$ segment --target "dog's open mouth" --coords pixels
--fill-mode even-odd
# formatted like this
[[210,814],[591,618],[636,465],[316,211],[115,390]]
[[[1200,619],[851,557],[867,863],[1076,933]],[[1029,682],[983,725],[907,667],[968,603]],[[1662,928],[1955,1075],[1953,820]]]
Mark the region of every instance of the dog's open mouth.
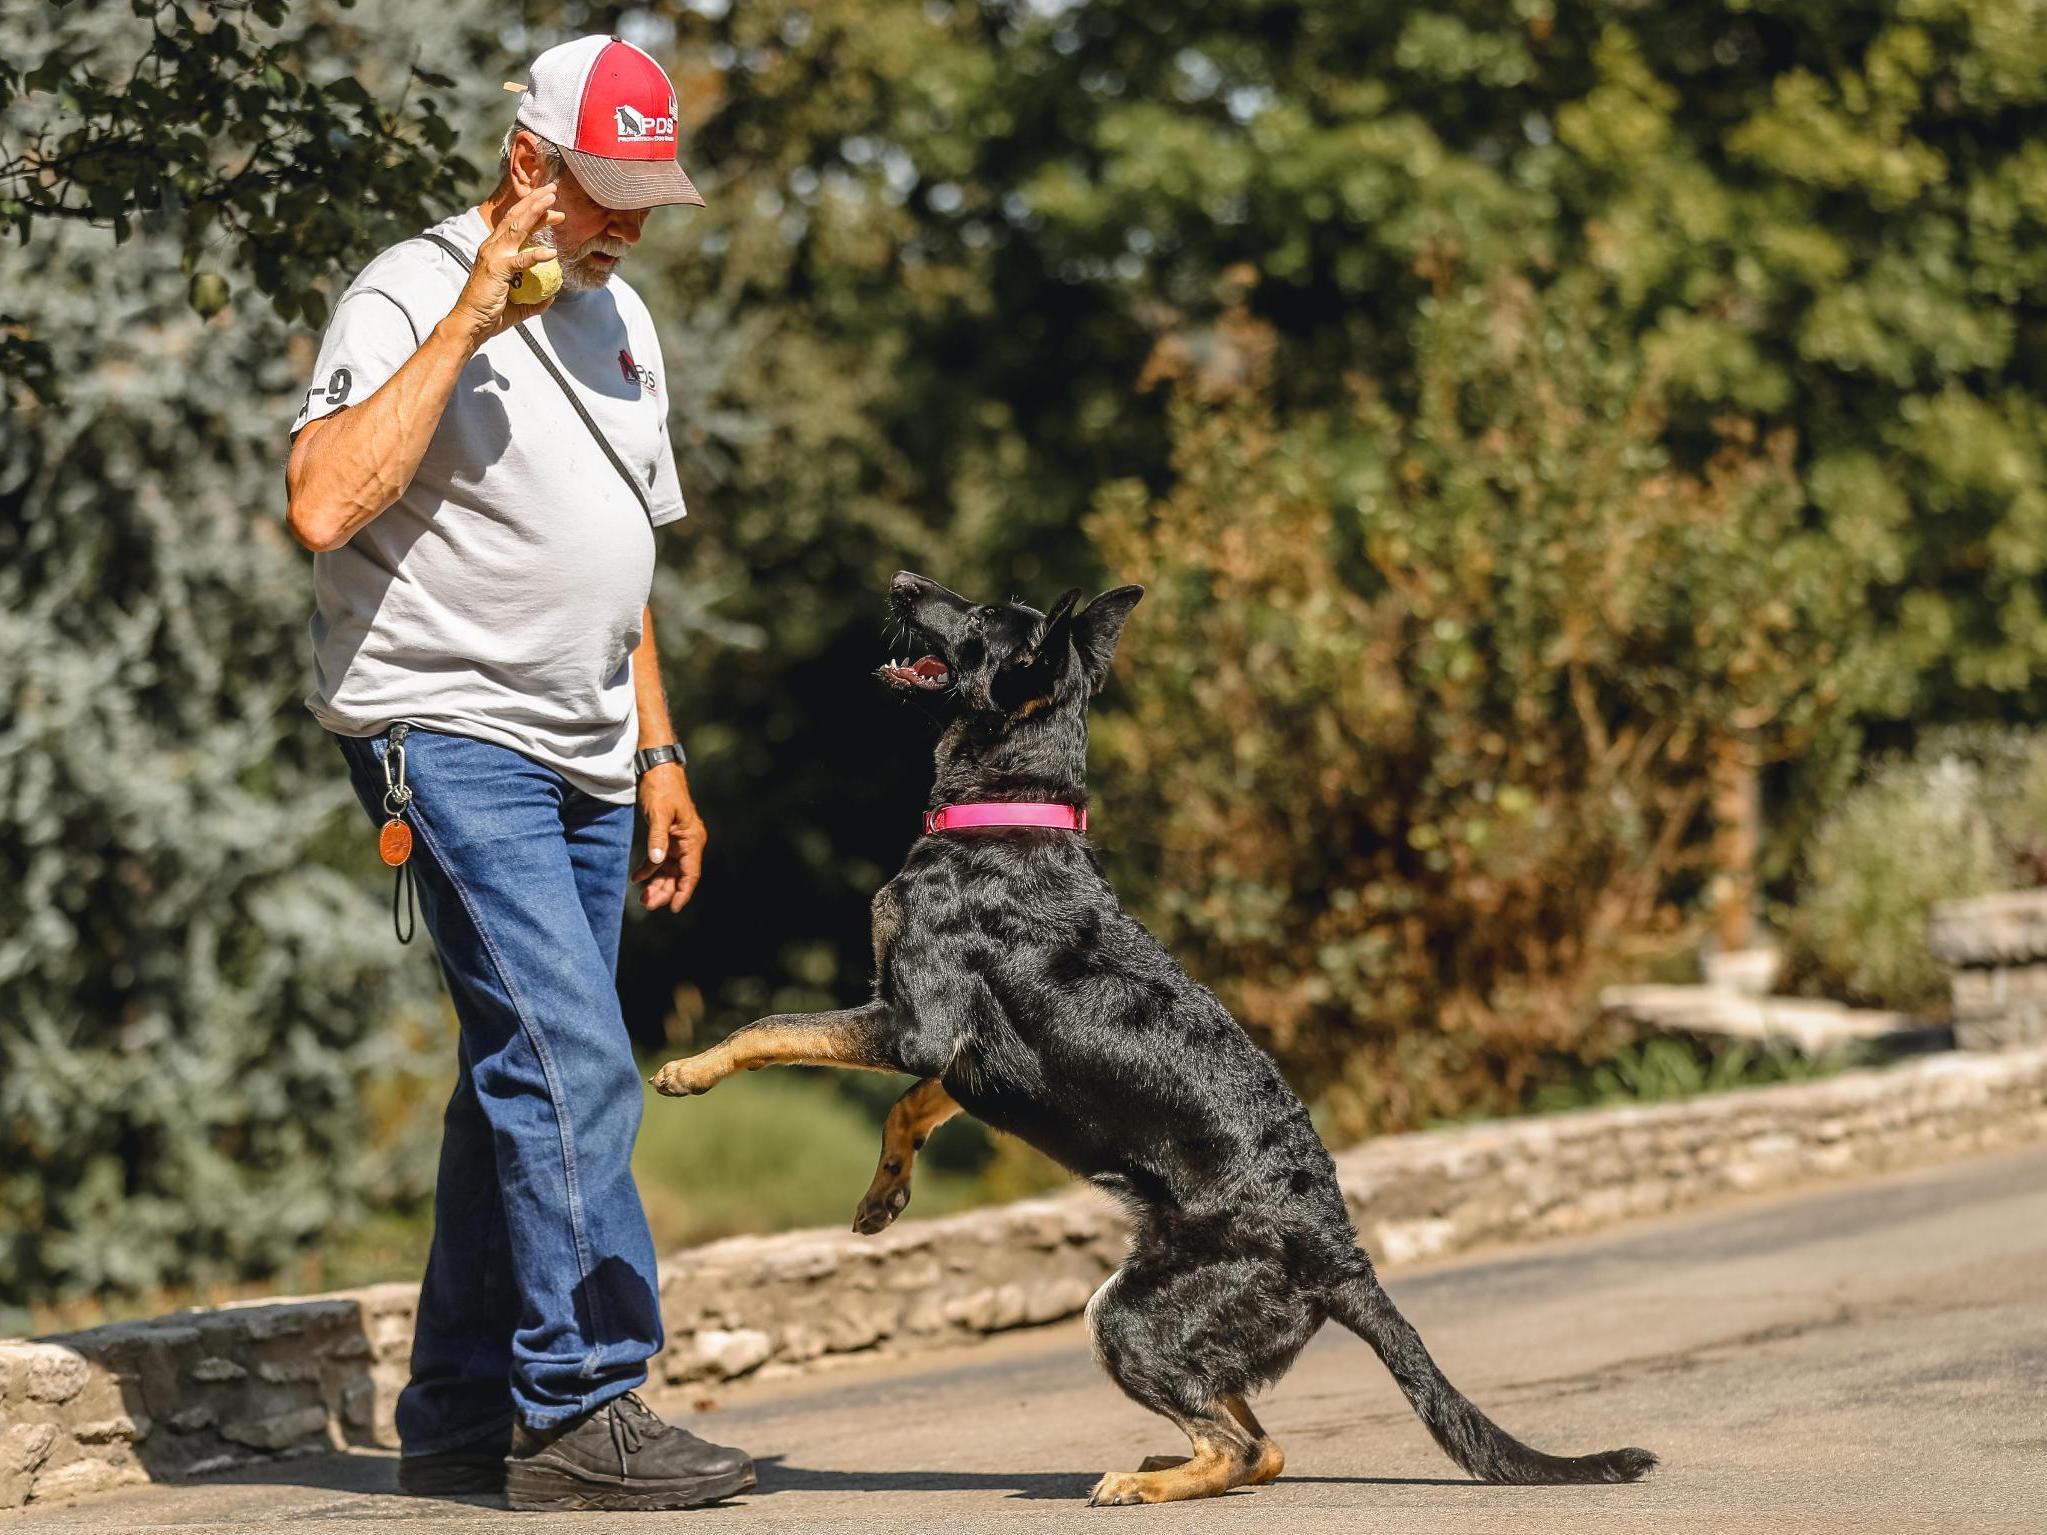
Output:
[[949,670],[944,662],[935,655],[926,655],[913,662],[894,660],[878,669],[878,675],[892,686],[899,688],[933,691],[942,689],[948,685],[950,678]]

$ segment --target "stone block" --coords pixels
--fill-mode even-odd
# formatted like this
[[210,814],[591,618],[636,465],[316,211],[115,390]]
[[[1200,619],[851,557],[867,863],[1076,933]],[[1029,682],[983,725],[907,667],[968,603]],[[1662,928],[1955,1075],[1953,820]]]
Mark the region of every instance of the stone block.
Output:
[[998,1301],[995,1289],[990,1288],[953,1297],[944,1304],[942,1314],[947,1322],[964,1327],[976,1333],[990,1332]]
[[692,1344],[695,1358],[711,1374],[720,1379],[731,1379],[751,1372],[767,1361],[773,1351],[773,1341],[766,1332],[756,1329],[721,1330],[709,1329],[696,1334]]
[[1388,1265],[1397,1266],[1421,1261],[1446,1250],[1453,1244],[1457,1231],[1456,1223],[1446,1219],[1437,1218],[1379,1223],[1372,1227],[1373,1237],[1372,1247],[1379,1259]]
[[366,1432],[374,1427],[376,1412],[376,1384],[367,1374],[350,1379],[344,1386],[340,1395],[340,1415],[344,1424],[351,1430]]
[[33,1494],[38,1502],[53,1502],[86,1494],[103,1492],[149,1480],[146,1470],[131,1458],[116,1460],[85,1458],[40,1473],[34,1479]]
[[828,1339],[819,1328],[803,1323],[796,1323],[784,1328],[776,1345],[775,1356],[782,1361],[800,1363],[816,1359],[828,1351]]
[[1927,945],[1936,958],[1959,967],[1982,967],[2047,961],[2047,889],[2006,893],[1965,900],[1937,903],[1928,918]]
[[1083,1309],[1094,1287],[1087,1281],[1073,1276],[1032,1287],[1027,1298],[1025,1321],[1034,1325],[1046,1323],[1079,1314]]
[[86,1358],[70,1347],[46,1342],[10,1346],[16,1361],[16,1391],[31,1401],[54,1405],[67,1402],[84,1390],[92,1369]]
[[59,1431],[56,1425],[48,1423],[13,1423],[0,1432],[0,1476],[31,1473],[40,1467],[58,1438]]
[[1960,1048],[1982,1051],[1996,1051],[2025,1048],[2047,1043],[2047,1020],[2035,1017],[2017,1019],[2005,1018],[1992,1021],[1973,1021],[1955,1026],[1957,1043]]
[[385,1313],[373,1317],[368,1332],[368,1338],[375,1358],[381,1360],[404,1357],[409,1354],[413,1335],[414,1313]]
[[244,1335],[252,1339],[262,1341],[303,1335],[317,1318],[309,1309],[293,1305],[272,1305],[251,1308],[237,1317]]
[[995,1291],[987,1325],[988,1330],[1006,1330],[1019,1326],[1027,1320],[1029,1309],[1028,1298],[1022,1285],[1015,1283],[1000,1285]]
[[146,1416],[138,1419],[126,1416],[120,1416],[74,1425],[71,1436],[81,1444],[98,1445],[117,1442],[132,1443],[147,1437],[153,1424]]
[[267,1415],[248,1418],[223,1425],[220,1430],[223,1437],[254,1449],[274,1451],[296,1446],[315,1435],[325,1435],[329,1416],[322,1406],[304,1406]]

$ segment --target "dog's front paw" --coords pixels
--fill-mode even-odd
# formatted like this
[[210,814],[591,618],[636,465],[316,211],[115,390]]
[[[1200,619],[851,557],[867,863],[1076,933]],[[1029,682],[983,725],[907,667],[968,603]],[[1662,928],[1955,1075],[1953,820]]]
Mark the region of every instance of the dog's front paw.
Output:
[[717,1084],[722,1076],[704,1067],[701,1056],[675,1059],[663,1065],[650,1080],[657,1091],[668,1096],[685,1096],[701,1094]]
[[1143,1473],[1112,1473],[1101,1477],[1090,1495],[1088,1502],[1089,1507],[1143,1504],[1154,1500],[1146,1494],[1149,1486]]
[[871,1188],[856,1210],[852,1229],[858,1234],[876,1234],[894,1222],[909,1202],[910,1189],[907,1183]]

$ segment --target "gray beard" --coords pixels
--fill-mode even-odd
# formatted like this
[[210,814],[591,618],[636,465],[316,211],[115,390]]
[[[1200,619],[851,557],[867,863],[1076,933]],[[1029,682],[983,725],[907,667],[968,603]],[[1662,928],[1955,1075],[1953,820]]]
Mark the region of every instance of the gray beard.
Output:
[[601,268],[586,257],[578,259],[562,259],[564,291],[592,291],[606,286],[615,268],[615,264]]
[[616,264],[600,268],[585,254],[578,257],[565,256],[560,252],[552,229],[543,228],[535,232],[534,243],[553,249],[562,268],[564,292],[584,292],[599,289],[607,285]]

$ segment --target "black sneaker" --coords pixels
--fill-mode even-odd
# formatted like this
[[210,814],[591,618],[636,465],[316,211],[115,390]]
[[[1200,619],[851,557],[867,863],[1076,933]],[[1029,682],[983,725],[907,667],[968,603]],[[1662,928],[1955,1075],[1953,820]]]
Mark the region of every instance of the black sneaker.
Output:
[[523,1511],[662,1510],[689,1508],[727,1498],[756,1484],[753,1461],[740,1450],[711,1444],[658,1418],[634,1393],[628,1393],[560,1426],[540,1433],[519,1425],[514,1434],[505,1483],[510,1508]]
[[429,1496],[455,1496],[502,1493],[506,1484],[506,1455],[511,1445],[512,1431],[509,1427],[473,1443],[430,1454],[400,1456],[397,1475],[398,1489],[405,1494]]

